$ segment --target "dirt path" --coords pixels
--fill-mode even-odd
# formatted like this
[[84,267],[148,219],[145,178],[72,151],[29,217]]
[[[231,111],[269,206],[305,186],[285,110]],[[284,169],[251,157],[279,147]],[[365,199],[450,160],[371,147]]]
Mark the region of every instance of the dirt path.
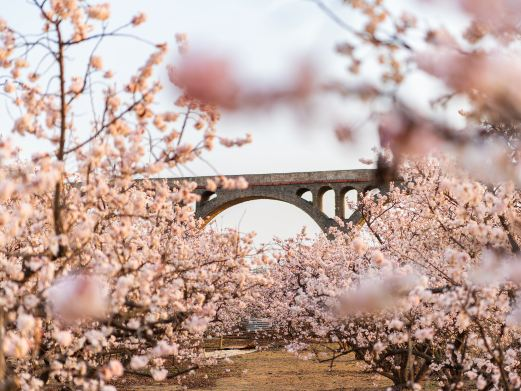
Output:
[[[311,361],[301,360],[284,351],[263,351],[233,357],[231,362],[223,362],[219,365],[209,368],[186,379],[189,389],[193,391],[205,391],[209,390],[224,391],[278,391],[301,390],[332,391],[349,390],[370,391],[383,390],[391,384],[382,377],[365,373],[361,363],[353,361],[352,356],[337,362],[330,372],[326,364],[321,364]],[[128,378],[125,384],[119,384],[118,389],[123,389],[131,391],[167,391],[182,390],[179,386],[168,382],[149,384],[143,384],[143,379],[136,379]]]

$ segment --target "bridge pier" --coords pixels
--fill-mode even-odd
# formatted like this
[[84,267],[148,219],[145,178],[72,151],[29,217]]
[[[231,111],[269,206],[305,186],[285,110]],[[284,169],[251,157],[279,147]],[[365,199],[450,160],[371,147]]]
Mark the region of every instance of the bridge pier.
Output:
[[334,188],[335,194],[335,216],[341,219],[345,219],[345,209],[346,203],[345,196],[347,192],[347,190],[339,188]]

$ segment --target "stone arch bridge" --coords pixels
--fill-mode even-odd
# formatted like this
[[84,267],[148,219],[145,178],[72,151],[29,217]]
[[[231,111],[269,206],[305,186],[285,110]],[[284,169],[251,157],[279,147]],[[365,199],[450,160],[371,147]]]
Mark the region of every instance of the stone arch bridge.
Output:
[[184,180],[198,183],[196,191],[200,196],[200,200],[196,205],[196,216],[202,218],[206,224],[223,211],[235,205],[248,201],[262,199],[276,200],[288,203],[297,207],[309,215],[325,233],[333,226],[338,226],[334,219],[326,214],[323,207],[323,198],[326,191],[333,190],[335,197],[335,216],[347,222],[351,221],[357,223],[361,217],[356,211],[350,216],[346,216],[346,194],[351,191],[356,191],[357,197],[369,190],[377,188],[384,192],[384,187],[378,185],[375,176],[375,171],[370,169],[353,170],[286,173],[242,175],[225,176],[228,178],[235,179],[240,176],[244,177],[249,184],[247,189],[224,189],[219,186],[215,192],[206,190],[207,180],[215,178],[214,176],[175,178],[168,179],[172,185],[177,181]]

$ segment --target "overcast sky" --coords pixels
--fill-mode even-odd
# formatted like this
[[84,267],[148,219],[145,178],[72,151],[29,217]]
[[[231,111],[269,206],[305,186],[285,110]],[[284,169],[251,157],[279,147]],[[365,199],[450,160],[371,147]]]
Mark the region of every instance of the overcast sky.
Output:
[[[179,32],[187,32],[192,48],[209,52],[230,57],[246,79],[273,82],[290,77],[297,63],[303,59],[311,61],[319,71],[320,77],[348,80],[349,76],[345,70],[346,63],[334,51],[334,47],[346,37],[345,33],[308,0],[110,0],[113,17],[111,24],[116,26],[127,21],[140,10],[148,15],[148,22],[136,32],[155,42],[167,42],[175,48],[174,35]],[[355,144],[343,145],[338,143],[332,130],[335,123],[342,121],[356,122],[359,117],[359,108],[338,99],[330,98],[317,105],[306,115],[281,108],[274,110],[240,115],[225,113],[219,128],[224,136],[237,137],[247,132],[252,132],[254,141],[251,145],[231,150],[220,148],[206,156],[212,167],[203,162],[193,164],[184,173],[188,175],[192,172],[198,175],[258,173],[352,169],[364,167],[358,162],[359,158],[372,156],[371,148],[379,143],[374,129],[366,128]],[[285,237],[295,234],[305,224],[310,232],[318,232],[318,228],[311,219],[295,207],[272,201],[255,201],[235,206],[217,217],[215,222],[219,227],[240,226],[242,231],[256,230],[260,241],[269,241],[273,235]],[[145,45],[132,41],[118,40],[105,43],[101,49],[106,63],[122,80],[143,63],[150,49]],[[1,16],[16,24],[21,30],[35,31],[36,13],[27,0],[0,0]],[[440,88],[415,80],[402,88],[412,90],[420,105],[428,106],[426,89]],[[438,8],[429,10],[429,18],[449,23],[447,13]],[[343,7],[340,0],[331,0],[325,2],[348,19],[347,7]],[[407,8],[411,1],[403,0],[396,7]],[[170,104],[165,96],[165,107]]]

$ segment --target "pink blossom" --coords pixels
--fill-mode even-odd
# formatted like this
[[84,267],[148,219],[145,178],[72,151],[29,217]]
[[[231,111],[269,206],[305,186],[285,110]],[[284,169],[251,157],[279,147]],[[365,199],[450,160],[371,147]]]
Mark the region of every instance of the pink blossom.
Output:
[[58,344],[64,347],[68,347],[72,342],[73,340],[73,336],[71,332],[69,331],[56,331],[53,335],[55,340],[59,343]]
[[4,337],[3,344],[3,349],[5,353],[8,357],[18,358],[22,358],[26,356],[29,352],[30,348],[29,344],[26,339],[15,334],[10,332]]
[[161,381],[165,380],[168,374],[168,371],[165,369],[151,369],[151,371],[150,371],[152,376],[155,381]]
[[138,26],[144,23],[147,19],[146,14],[145,14],[142,12],[139,13],[133,17],[131,21],[132,25],[137,26]]
[[370,165],[374,164],[374,160],[367,158],[361,158],[360,157],[359,162],[366,165]]
[[416,330],[414,335],[416,339],[417,339],[421,342],[425,341],[426,340],[430,340],[433,338],[434,334],[434,330],[431,328],[427,328],[423,329],[420,329]]
[[17,327],[19,331],[23,334],[26,334],[30,332],[34,331],[36,324],[34,317],[31,315],[22,313],[18,315],[17,322]]
[[121,363],[117,360],[110,360],[108,367],[114,377],[120,377],[123,375],[124,369]]
[[90,6],[89,6],[87,10],[88,15],[93,19],[103,21],[107,20],[110,16],[110,4],[108,3],[104,3],[96,5]]
[[11,93],[15,91],[15,86],[12,82],[8,81],[4,84],[4,92],[9,93]]
[[354,250],[357,254],[361,255],[365,253],[367,249],[367,246],[364,241],[360,238],[357,238],[352,241],[352,245]]
[[71,321],[80,320],[88,318],[101,318],[105,316],[107,309],[107,304],[108,294],[106,285],[101,278],[95,276],[81,275],[72,275],[57,281],[47,292],[48,301],[55,316],[66,321]]
[[183,62],[177,68],[169,67],[169,77],[171,82],[180,88],[189,96],[209,104],[215,104],[224,107],[234,107],[237,103],[239,88],[232,75],[232,71],[228,62],[223,59],[192,55],[184,58]]
[[131,368],[135,370],[145,368],[149,361],[148,357],[144,356],[132,356],[132,358],[130,364]]
[[214,180],[208,178],[206,188],[208,191],[215,192],[217,189],[217,185]]
[[103,67],[103,61],[101,57],[97,56],[93,56],[91,57],[91,61],[90,63],[93,68],[97,70],[101,70]]

